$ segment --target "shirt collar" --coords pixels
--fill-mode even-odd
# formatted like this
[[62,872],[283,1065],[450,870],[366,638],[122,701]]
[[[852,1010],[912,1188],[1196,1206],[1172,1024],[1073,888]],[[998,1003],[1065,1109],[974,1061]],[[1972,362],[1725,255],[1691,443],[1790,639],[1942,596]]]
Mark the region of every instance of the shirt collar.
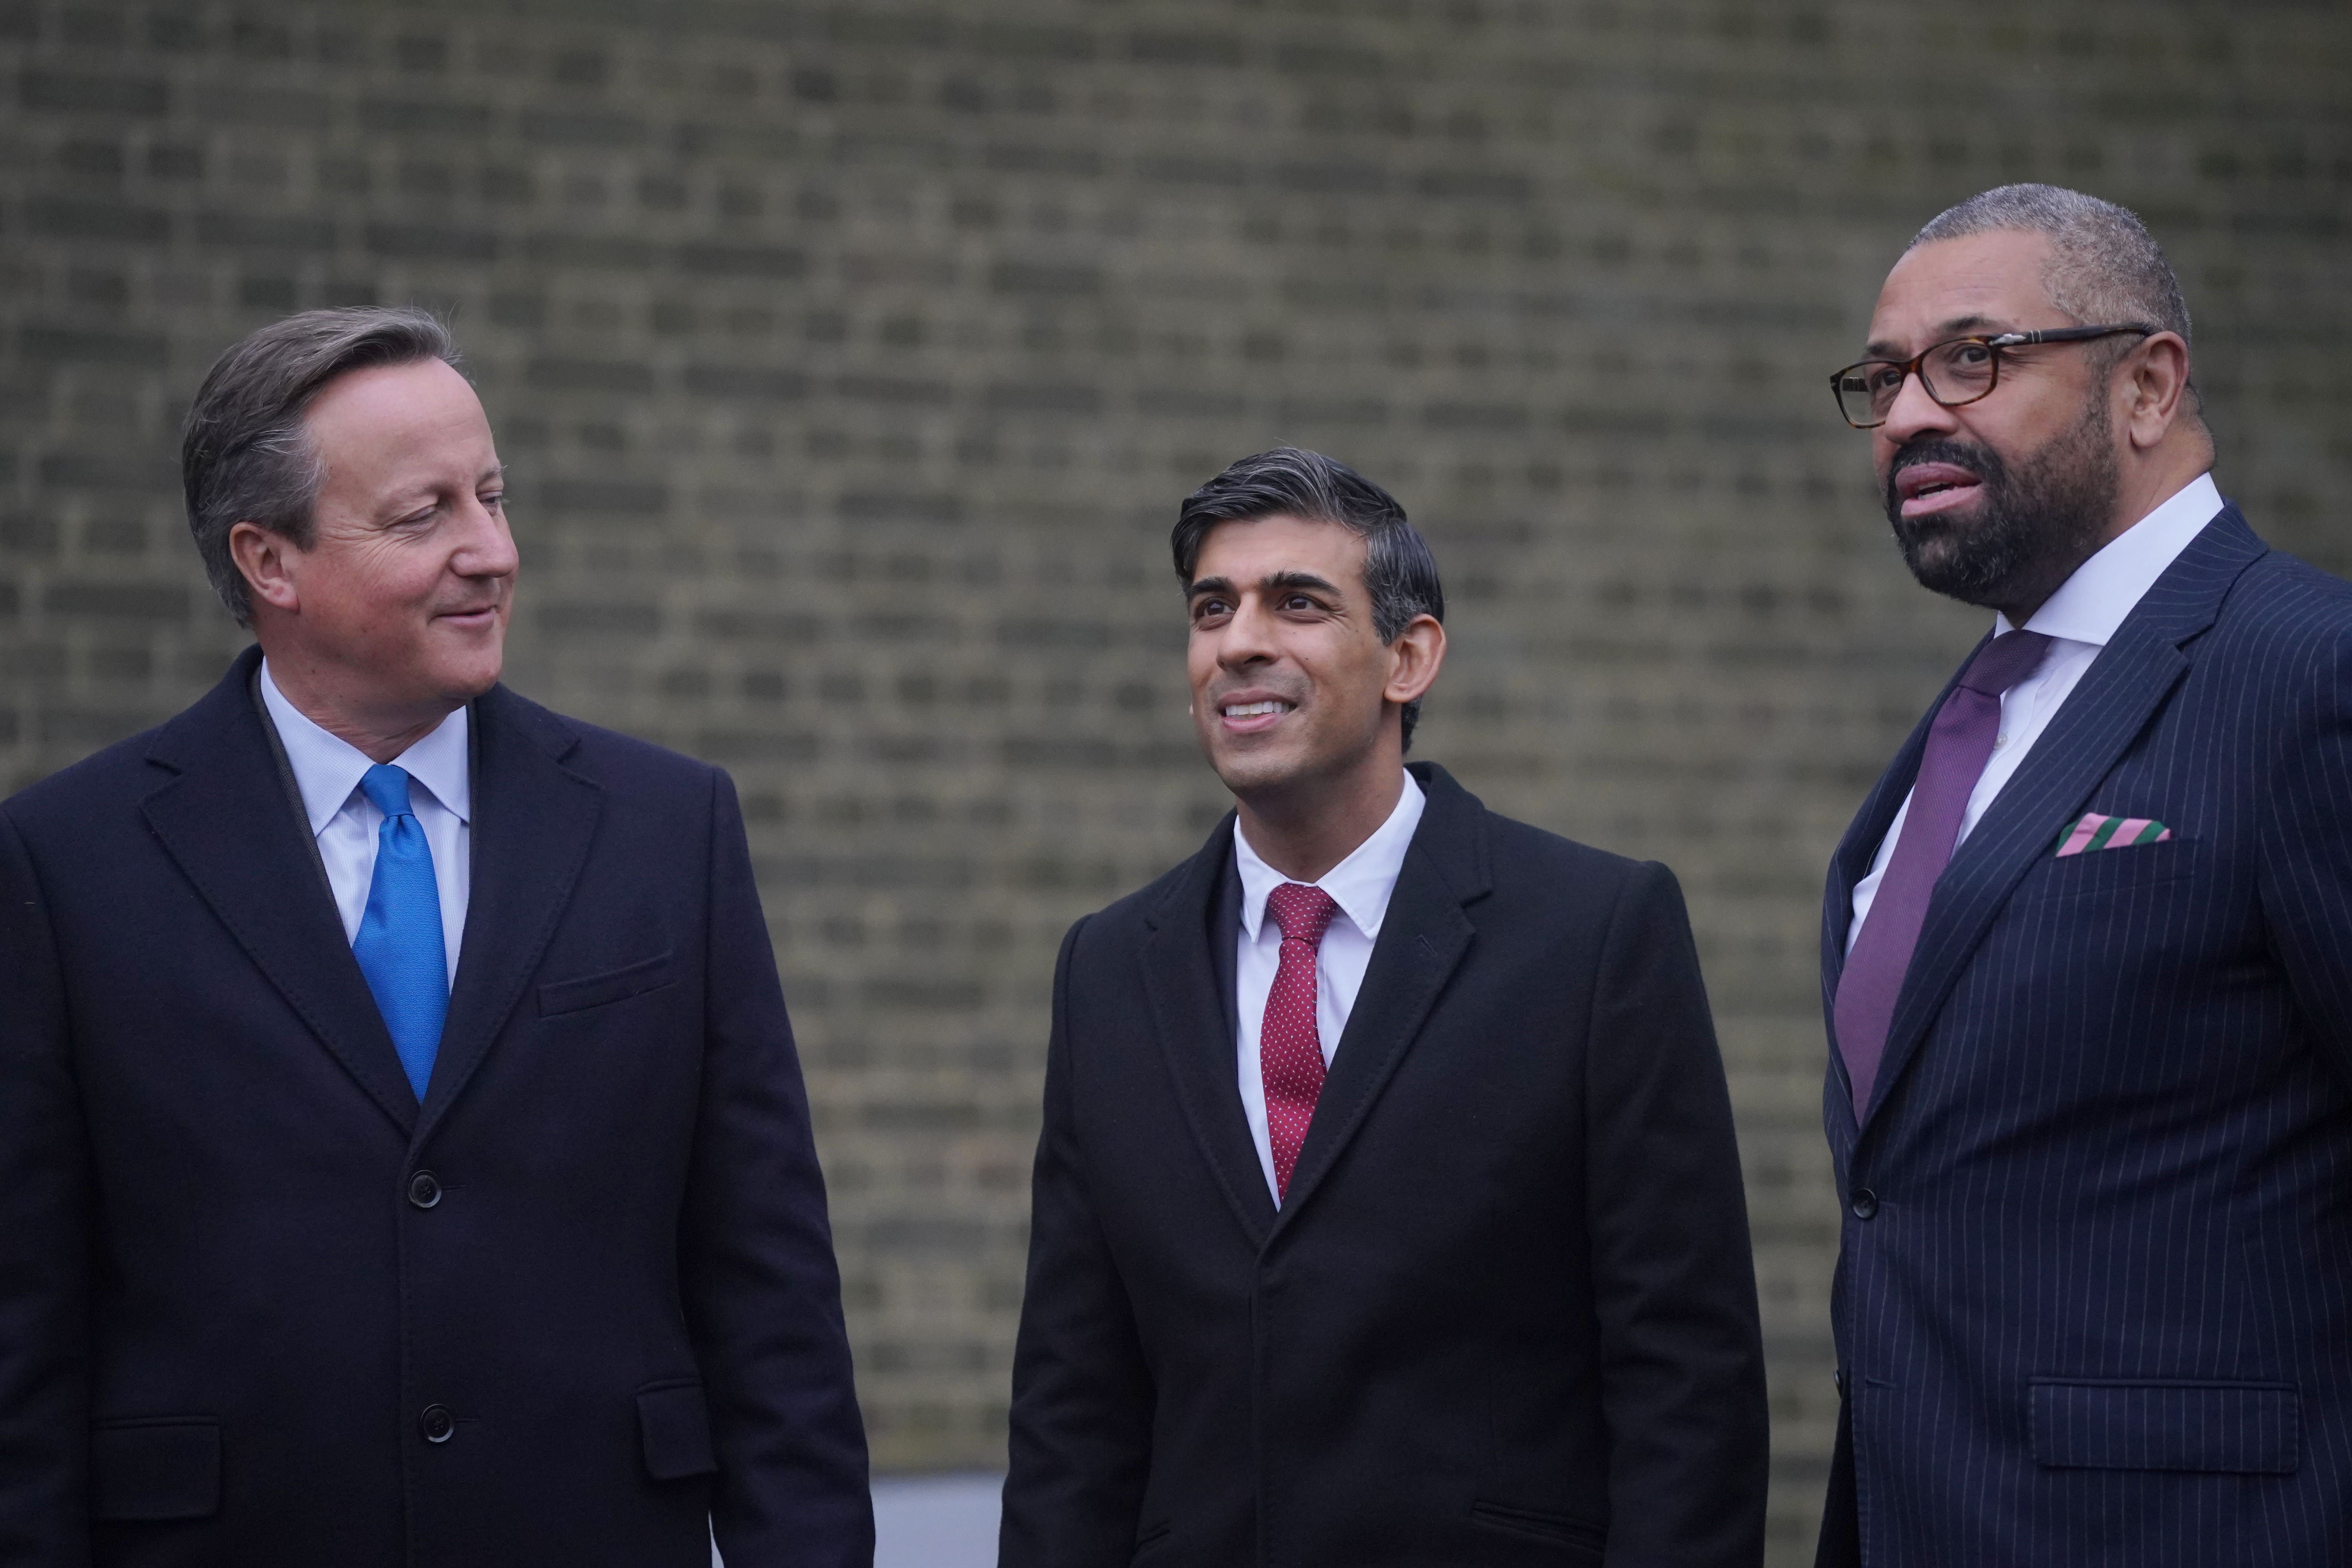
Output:
[[[2223,500],[2210,474],[2200,475],[2082,563],[2027,622],[2024,629],[2103,647],[2147,591],[2223,507]],[[1996,616],[1997,634],[2013,629],[2005,616]]]
[[[1425,795],[1408,772],[1397,804],[1384,823],[1315,884],[1332,898],[1343,914],[1369,939],[1376,939],[1405,856],[1425,806]],[[1242,883],[1242,922],[1248,941],[1257,941],[1270,891],[1292,879],[1267,865],[1251,846],[1236,816],[1234,830],[1237,870]]]
[[[314,837],[343,809],[373,761],[303,714],[277,687],[265,658],[259,681],[263,700],[285,749]],[[470,779],[467,707],[461,706],[393,761],[462,823],[470,820]]]

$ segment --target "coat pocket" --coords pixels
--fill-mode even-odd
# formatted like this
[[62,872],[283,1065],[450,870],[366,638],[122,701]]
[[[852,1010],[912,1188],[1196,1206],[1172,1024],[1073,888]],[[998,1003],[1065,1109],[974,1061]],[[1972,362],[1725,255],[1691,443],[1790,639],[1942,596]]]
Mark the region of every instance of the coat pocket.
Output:
[[667,952],[613,971],[566,981],[546,984],[539,986],[539,1013],[543,1016],[576,1012],[628,998],[674,983],[672,954]]
[[[1469,1518],[1473,1530],[1515,1542],[1528,1560],[1552,1563],[1598,1562],[1606,1546],[1607,1531],[1602,1526],[1580,1517],[1548,1510],[1533,1510],[1482,1499],[1473,1500]],[[1528,1556],[1528,1549],[1535,1549],[1540,1556]]]
[[656,1479],[668,1480],[717,1472],[716,1462],[704,1390],[698,1382],[680,1382],[651,1386],[636,1394],[644,1458],[648,1473]]
[[91,1432],[90,1515],[100,1523],[206,1519],[219,1510],[223,1442],[218,1420],[203,1416],[171,1416],[101,1422]]
[[2033,1458],[2043,1467],[2282,1475],[2295,1473],[2300,1462],[2300,1397],[2294,1384],[2206,1381],[2076,1380],[2037,1378],[2030,1382],[2030,1418]]

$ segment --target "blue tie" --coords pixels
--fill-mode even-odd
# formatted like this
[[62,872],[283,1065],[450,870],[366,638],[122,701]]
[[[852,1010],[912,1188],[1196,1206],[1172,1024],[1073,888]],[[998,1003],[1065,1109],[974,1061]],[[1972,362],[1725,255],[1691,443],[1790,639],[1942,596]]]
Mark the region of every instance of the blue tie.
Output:
[[425,1099],[447,1008],[448,988],[441,911],[430,847],[409,803],[410,774],[396,766],[377,763],[366,772],[360,787],[383,815],[366,906],[353,946],[354,956],[373,995],[418,1100]]

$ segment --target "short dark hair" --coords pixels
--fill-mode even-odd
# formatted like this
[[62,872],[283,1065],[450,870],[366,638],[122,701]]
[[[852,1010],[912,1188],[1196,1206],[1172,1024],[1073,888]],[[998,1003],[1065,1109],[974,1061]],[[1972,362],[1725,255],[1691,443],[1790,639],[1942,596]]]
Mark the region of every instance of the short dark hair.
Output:
[[228,547],[229,532],[239,521],[250,521],[307,549],[312,538],[312,515],[325,468],[302,423],[308,405],[329,383],[352,371],[437,359],[455,365],[459,355],[445,325],[422,308],[328,309],[299,313],[261,328],[236,342],[215,363],[194,397],[184,424],[182,455],[183,478],[189,524],[208,578],[240,626],[251,623],[250,595]]
[[[1375,633],[1384,645],[1394,640],[1411,621],[1423,614],[1444,622],[1444,595],[1433,554],[1398,501],[1385,489],[1342,463],[1317,452],[1285,446],[1239,459],[1185,499],[1171,539],[1176,574],[1189,589],[1207,534],[1220,522],[1257,521],[1280,514],[1342,525],[1366,540],[1365,584],[1370,602]],[[1408,751],[1422,707],[1418,699],[1405,706],[1402,719],[1402,740]]]

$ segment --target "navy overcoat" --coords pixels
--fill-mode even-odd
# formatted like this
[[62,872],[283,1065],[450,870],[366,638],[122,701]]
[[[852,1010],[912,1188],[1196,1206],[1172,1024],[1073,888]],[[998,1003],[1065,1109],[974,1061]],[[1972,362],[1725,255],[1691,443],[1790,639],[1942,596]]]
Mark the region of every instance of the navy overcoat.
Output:
[[53,775],[0,805],[0,1564],[346,1568],[512,1568],[518,1563],[705,1568],[713,1522],[730,1563],[865,1564],[872,1548],[865,1453],[801,1077],[731,784],[718,769],[553,714],[499,687],[476,701],[470,907],[437,1063],[420,1107],[356,963],[253,688],[258,650],[248,650],[211,694],[171,721]]

